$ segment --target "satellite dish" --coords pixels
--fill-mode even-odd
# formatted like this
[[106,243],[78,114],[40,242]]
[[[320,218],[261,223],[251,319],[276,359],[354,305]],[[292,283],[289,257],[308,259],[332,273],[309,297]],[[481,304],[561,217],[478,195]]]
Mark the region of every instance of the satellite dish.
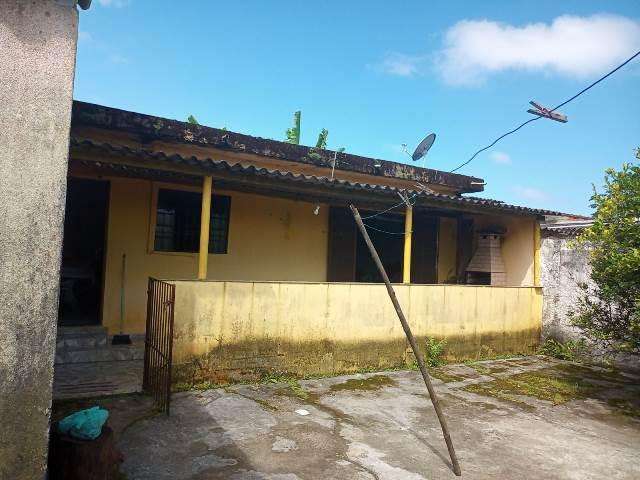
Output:
[[412,156],[411,156],[413,161],[417,161],[424,157],[433,144],[436,138],[435,133],[431,133],[422,140],[415,150]]

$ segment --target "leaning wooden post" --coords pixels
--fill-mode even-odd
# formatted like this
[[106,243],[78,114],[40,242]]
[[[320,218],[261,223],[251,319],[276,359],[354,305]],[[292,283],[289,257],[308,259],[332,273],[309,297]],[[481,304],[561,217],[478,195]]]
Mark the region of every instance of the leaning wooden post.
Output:
[[434,408],[442,429],[443,434],[452,463],[454,473],[458,476],[461,476],[461,471],[450,435],[446,421],[441,409],[438,399],[434,390],[421,353],[402,310],[387,274],[375,248],[373,245],[356,207],[349,205],[355,219],[357,225],[370,251],[370,253],[384,281],[389,295],[417,361],[418,365],[431,399]]

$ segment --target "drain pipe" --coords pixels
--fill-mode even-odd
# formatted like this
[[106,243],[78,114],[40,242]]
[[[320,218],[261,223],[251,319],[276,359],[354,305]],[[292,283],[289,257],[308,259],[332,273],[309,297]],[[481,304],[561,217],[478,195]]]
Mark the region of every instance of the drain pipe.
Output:
[[131,340],[129,335],[123,333],[124,327],[125,303],[126,269],[126,253],[123,253],[122,257],[121,276],[120,303],[120,313],[119,334],[114,335],[112,341],[112,345],[126,345],[131,344]]

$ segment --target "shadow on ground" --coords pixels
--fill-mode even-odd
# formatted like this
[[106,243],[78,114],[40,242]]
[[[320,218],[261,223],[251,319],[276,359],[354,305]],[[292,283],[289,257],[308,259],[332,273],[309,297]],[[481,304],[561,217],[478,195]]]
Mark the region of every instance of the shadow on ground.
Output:
[[[173,394],[172,416],[140,416],[132,422],[133,412],[143,413],[147,399],[139,396],[121,397],[111,404],[113,422],[120,423],[119,445],[126,458],[122,468],[128,479],[263,479],[274,480],[311,479],[425,479],[454,478],[441,432],[419,372],[399,371],[260,385],[238,385],[199,392],[195,391]],[[485,478],[560,479],[640,478],[640,467],[637,461],[640,438],[639,374],[582,366],[540,357],[482,362],[469,365],[451,365],[434,370],[436,389],[442,402],[465,479]]]

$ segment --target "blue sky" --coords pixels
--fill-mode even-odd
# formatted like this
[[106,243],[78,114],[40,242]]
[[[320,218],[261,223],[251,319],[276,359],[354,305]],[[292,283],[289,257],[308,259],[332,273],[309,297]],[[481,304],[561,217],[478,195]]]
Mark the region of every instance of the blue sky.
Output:
[[[425,161],[428,167],[448,171],[467,159],[478,149],[527,118],[528,100],[536,100],[548,106],[559,104],[640,48],[640,3],[636,1],[506,1],[502,2],[434,1],[391,2],[387,1],[241,1],[235,2],[148,0],[94,0],[90,10],[81,12],[75,93],[76,99],[182,120],[192,113],[203,124],[281,140],[295,110],[302,110],[302,144],[314,144],[320,129],[329,129],[329,148],[345,147],[351,153],[404,162],[411,160],[400,151],[402,142],[412,149],[426,133],[434,132],[439,136]],[[482,154],[459,172],[486,179],[485,196],[518,204],[588,214],[592,184],[601,185],[604,170],[634,160],[633,148],[640,146],[640,59],[634,62],[561,110],[570,117],[567,125],[541,119]]]

